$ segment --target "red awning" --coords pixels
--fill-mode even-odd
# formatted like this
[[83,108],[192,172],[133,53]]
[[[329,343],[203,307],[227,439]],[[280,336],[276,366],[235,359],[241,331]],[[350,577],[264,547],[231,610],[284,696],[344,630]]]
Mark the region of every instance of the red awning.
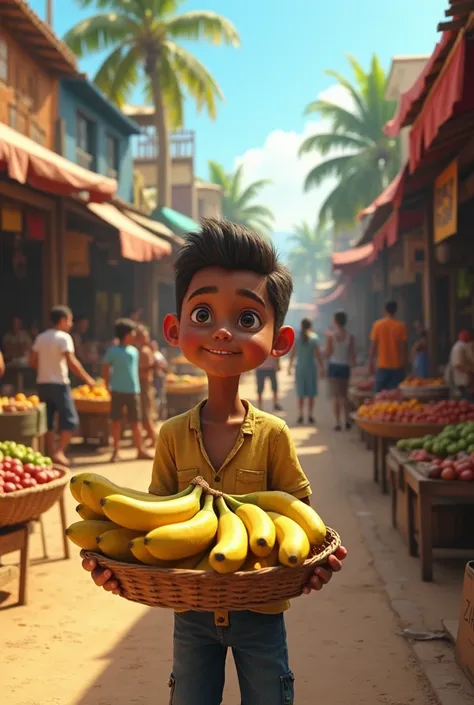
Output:
[[389,247],[393,246],[397,240],[399,228],[399,210],[395,209],[391,216],[386,221],[373,237],[374,253],[379,253],[384,248],[385,244]]
[[407,124],[406,121],[413,107],[414,103],[421,99],[423,95],[428,88],[428,80],[434,70],[435,65],[445,50],[447,50],[453,38],[453,33],[449,32],[444,32],[440,41],[436,46],[424,69],[410,89],[402,95],[397,113],[385,126],[384,130],[385,134],[391,137],[397,136],[402,128]]
[[96,215],[119,231],[121,249],[121,253],[124,258],[139,262],[145,262],[160,259],[164,256],[171,254],[172,248],[170,244],[146,230],[126,216],[111,204],[105,204],[89,203],[88,208]]
[[374,247],[372,243],[367,244],[359,247],[355,247],[345,251],[339,252],[334,252],[332,255],[332,265],[334,270],[350,270],[359,268],[369,264],[372,261],[374,253]]
[[315,303],[317,307],[326,305],[337,300],[344,292],[346,287],[346,283],[341,283],[336,287],[332,293],[325,297],[320,299],[316,299]]
[[398,207],[402,200],[406,175],[406,169],[402,168],[397,175],[389,185],[369,206],[362,210],[359,214],[360,219],[373,214],[379,208],[386,205],[391,205],[394,207]]
[[38,189],[60,195],[70,195],[81,192],[88,192],[90,201],[100,203],[113,197],[117,188],[117,182],[112,179],[96,174],[69,161],[63,157],[40,145],[4,124],[0,124],[0,171],[6,171],[9,177],[23,184],[27,183]]
[[460,35],[442,70],[432,90],[426,99],[420,113],[413,125],[410,134],[410,171],[414,171],[420,163],[422,153],[428,149],[436,137],[442,125],[448,121],[454,114],[456,104],[463,98],[466,49],[466,40],[464,35]]

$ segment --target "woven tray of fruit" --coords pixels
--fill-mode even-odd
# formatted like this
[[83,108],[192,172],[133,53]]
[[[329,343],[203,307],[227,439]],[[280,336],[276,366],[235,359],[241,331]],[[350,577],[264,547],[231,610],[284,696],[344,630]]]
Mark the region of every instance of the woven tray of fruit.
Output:
[[71,492],[79,503],[77,510],[82,520],[71,525],[66,532],[68,538],[82,549],[81,556],[95,558],[100,566],[109,568],[120,582],[122,597],[145,605],[184,610],[247,610],[266,604],[299,596],[317,565],[324,564],[341,544],[338,534],[326,526],[312,508],[284,492],[268,491],[242,496],[229,496],[210,488],[202,478],[196,477],[187,489],[171,497],[159,497],[119,486],[98,475],[84,473],[71,478]]
[[107,414],[110,412],[110,406],[111,402],[109,393],[103,383],[99,381],[93,388],[87,385],[83,385],[72,390],[72,394],[76,408],[78,413]]
[[31,448],[9,441],[0,443],[0,527],[9,526],[36,519],[51,507],[60,497],[70,477],[69,472],[64,468],[53,464],[50,458],[43,456]]
[[169,395],[176,394],[205,393],[207,389],[207,377],[202,375],[177,375],[170,373],[166,379],[166,393]]
[[408,377],[398,386],[404,399],[419,399],[423,401],[442,399],[448,399],[450,390],[442,378],[433,378],[427,379],[415,377]]

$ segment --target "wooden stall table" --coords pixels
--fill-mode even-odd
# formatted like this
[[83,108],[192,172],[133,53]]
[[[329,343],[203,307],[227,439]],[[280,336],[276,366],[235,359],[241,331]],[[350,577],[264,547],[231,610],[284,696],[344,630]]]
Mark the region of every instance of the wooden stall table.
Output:
[[[404,480],[406,488],[406,503],[408,519],[408,544],[410,556],[416,556],[419,552],[421,567],[421,576],[423,581],[431,581],[433,577],[433,509],[436,505],[448,503],[454,507],[460,504],[474,504],[474,482],[436,480],[428,478],[417,469],[416,464],[404,463]],[[415,513],[417,511],[419,524],[418,531],[418,542],[416,538]],[[470,548],[474,548],[474,532],[469,532],[473,539]],[[469,518],[474,517],[474,513],[470,510]]]
[[403,528],[399,526],[397,514],[399,493],[405,491],[404,472],[404,464],[407,462],[409,455],[406,451],[402,451],[392,445],[389,449],[386,459],[386,463],[389,476],[389,483],[391,491],[391,513],[392,527],[398,529]]
[[25,411],[11,413],[7,412],[0,414],[0,440],[4,441],[8,440],[23,444],[32,447],[40,452],[44,453],[43,442],[44,435],[47,431],[46,406],[44,403],[40,403],[32,409]]
[[99,447],[104,447],[109,445],[109,425],[110,407],[111,403],[109,399],[92,399],[73,397],[74,401],[79,417],[79,434],[83,439],[84,443],[98,443]]
[[[20,551],[19,584],[19,594],[18,605],[25,605],[27,601],[28,567],[29,563],[28,558],[29,540],[29,536],[31,532],[31,526],[29,522],[25,522],[20,524],[0,528],[0,558],[4,555],[16,551]],[[16,572],[16,570],[10,566],[0,566],[0,587],[9,582]]]
[[381,490],[385,495],[388,491],[386,458],[389,446],[402,439],[417,438],[430,434],[435,435],[441,432],[445,425],[439,424],[405,423],[385,422],[377,421],[361,417],[354,413],[353,418],[358,427],[372,436],[374,440],[373,451],[373,476],[374,482],[380,482]]
[[166,383],[166,392],[168,416],[169,418],[186,412],[193,407],[206,398],[208,389],[207,384],[207,378],[204,378],[202,384],[192,384]]

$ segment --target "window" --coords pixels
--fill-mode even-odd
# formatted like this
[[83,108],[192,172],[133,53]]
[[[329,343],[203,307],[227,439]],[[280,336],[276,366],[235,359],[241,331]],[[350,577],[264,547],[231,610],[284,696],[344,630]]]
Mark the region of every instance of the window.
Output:
[[110,134],[106,134],[106,155],[107,171],[107,175],[115,179],[119,170],[119,146],[117,138]]
[[25,115],[13,104],[9,104],[9,126],[20,133],[25,134],[26,132],[26,120]]
[[206,208],[205,199],[199,197],[198,202],[198,217],[203,219],[206,215]]
[[45,141],[46,137],[45,131],[35,122],[31,122],[30,129],[30,138],[37,143],[41,145],[45,145]]
[[8,44],[4,39],[0,39],[0,80],[7,84],[8,81]]
[[96,151],[95,144],[95,124],[79,111],[77,114],[76,129],[76,133],[77,144],[76,148],[77,158],[77,164],[86,168],[94,168]]
[[31,109],[34,113],[38,112],[40,105],[40,84],[39,77],[36,73],[31,73],[28,77],[28,96],[31,102]]

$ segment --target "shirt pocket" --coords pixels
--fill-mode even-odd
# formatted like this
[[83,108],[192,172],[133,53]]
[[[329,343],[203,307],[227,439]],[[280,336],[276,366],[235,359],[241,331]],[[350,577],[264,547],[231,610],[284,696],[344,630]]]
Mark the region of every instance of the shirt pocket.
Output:
[[237,469],[236,474],[235,489],[234,493],[240,495],[266,490],[267,486],[267,472],[264,470],[242,469]]
[[201,474],[199,469],[191,469],[177,470],[178,493],[185,489],[189,486],[192,480]]

